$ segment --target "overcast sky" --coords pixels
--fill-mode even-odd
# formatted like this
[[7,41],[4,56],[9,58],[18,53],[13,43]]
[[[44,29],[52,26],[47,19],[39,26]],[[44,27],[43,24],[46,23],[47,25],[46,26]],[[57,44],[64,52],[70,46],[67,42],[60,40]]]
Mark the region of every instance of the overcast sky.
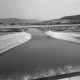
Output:
[[36,19],[45,20],[59,18],[66,15],[75,15],[80,14],[80,0],[0,0],[0,18],[9,18],[7,17],[11,18],[11,17],[15,18],[19,18],[32,19]]

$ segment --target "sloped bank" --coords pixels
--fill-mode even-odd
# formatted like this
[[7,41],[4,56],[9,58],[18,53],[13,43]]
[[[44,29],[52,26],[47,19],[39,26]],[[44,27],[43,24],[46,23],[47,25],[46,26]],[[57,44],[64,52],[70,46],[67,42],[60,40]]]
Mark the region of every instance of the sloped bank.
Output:
[[73,42],[80,43],[80,40],[75,38],[80,37],[80,34],[74,33],[70,33],[58,32],[48,31],[44,33],[54,38],[60,39]]
[[21,32],[19,33],[10,34],[6,35],[0,36],[0,54],[8,50],[21,44],[25,42],[30,40],[31,39],[31,35],[29,33],[23,32]]

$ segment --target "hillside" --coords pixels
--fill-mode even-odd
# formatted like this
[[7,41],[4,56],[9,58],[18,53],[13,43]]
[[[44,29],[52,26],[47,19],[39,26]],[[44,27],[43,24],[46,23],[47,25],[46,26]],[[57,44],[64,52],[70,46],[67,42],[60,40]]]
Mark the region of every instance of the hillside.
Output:
[[38,23],[36,24],[43,24],[44,26],[44,24],[48,25],[52,25],[63,24],[80,24],[80,15],[75,15],[73,16],[66,16],[59,19],[57,19],[49,20]]
[[68,20],[80,20],[80,15],[74,15],[72,16],[66,16],[61,18],[61,20],[65,20],[63,19]]
[[40,25],[51,25],[60,24],[60,20],[58,19],[55,19],[51,20],[43,21],[41,22],[33,23],[33,25],[37,25],[35,24]]
[[73,16],[65,16],[59,19],[55,19],[44,21],[42,21],[34,19],[24,19],[12,18],[8,18],[0,19],[0,25],[22,25],[20,26],[25,25],[23,26],[30,25],[52,25],[65,24],[80,24],[80,15],[75,15]]
[[42,22],[40,20],[32,19],[24,19],[12,18],[3,18],[5,19],[0,19],[0,23],[1,22],[5,24],[9,24],[12,23],[16,24],[21,23],[31,23]]

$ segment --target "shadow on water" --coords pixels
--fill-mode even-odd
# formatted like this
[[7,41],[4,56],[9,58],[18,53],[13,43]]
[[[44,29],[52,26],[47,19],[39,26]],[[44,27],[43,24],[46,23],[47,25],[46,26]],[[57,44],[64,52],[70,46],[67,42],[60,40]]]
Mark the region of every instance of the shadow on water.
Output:
[[14,48],[12,48],[4,52],[0,53],[0,57],[1,57],[6,54],[8,54],[6,53],[12,49]]
[[5,53],[6,52],[2,53],[0,55],[1,58]]

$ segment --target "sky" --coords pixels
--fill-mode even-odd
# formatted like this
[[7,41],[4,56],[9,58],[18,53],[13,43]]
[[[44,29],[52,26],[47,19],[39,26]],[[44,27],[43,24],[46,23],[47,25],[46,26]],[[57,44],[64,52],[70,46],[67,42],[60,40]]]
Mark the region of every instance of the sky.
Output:
[[80,0],[0,0],[0,18],[16,18],[29,19],[33,19],[46,20],[55,19],[63,17],[63,16],[76,15],[80,14]]

